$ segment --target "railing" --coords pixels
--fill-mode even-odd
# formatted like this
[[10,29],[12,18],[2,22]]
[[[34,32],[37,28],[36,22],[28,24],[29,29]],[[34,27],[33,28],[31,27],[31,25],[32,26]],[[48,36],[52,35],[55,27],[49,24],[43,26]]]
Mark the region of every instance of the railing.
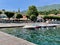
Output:
[[48,23],[56,24],[60,24],[60,21],[52,21]]
[[5,20],[1,19],[0,22],[1,23],[23,23],[26,22],[24,23],[30,22],[32,21],[26,20]]

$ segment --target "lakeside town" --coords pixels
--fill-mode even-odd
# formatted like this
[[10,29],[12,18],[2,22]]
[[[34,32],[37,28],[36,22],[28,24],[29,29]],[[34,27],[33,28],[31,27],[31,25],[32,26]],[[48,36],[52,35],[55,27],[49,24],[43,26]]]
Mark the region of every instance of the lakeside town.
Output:
[[[0,23],[19,23],[26,22],[24,23],[31,22],[42,22],[51,21],[49,22],[55,21],[60,21],[60,8],[59,10],[55,9],[47,11],[38,11],[36,7],[37,6],[32,6],[34,5],[30,6],[29,5],[28,9],[25,14],[21,14],[20,10],[19,8],[17,12],[13,11],[7,11],[4,9],[0,10]],[[59,22],[57,22],[57,23],[58,23]]]
[[[55,34],[54,31],[55,30],[56,31],[57,30],[59,32],[60,26],[60,9],[58,10],[55,9],[47,12],[45,11],[41,12],[37,10],[36,6],[32,6],[34,5],[30,6],[29,7],[26,13],[27,14],[21,14],[20,9],[16,12],[14,11],[7,11],[4,9],[3,8],[0,12],[0,26],[1,24],[0,29],[1,27],[0,32],[1,30],[0,35],[1,33],[0,38],[5,38],[0,40],[3,42],[1,43],[0,44],[4,44],[2,45],[6,44],[5,45],[9,44],[13,45],[12,44],[16,45],[20,44],[18,45],[26,45],[24,44],[29,45],[34,45],[38,44],[39,45],[44,43],[42,42],[40,41],[45,41],[46,39],[46,38],[50,38],[50,39],[47,39],[50,41],[50,40],[53,41],[53,40],[51,40],[51,39],[52,38],[47,36],[48,35],[52,34],[50,35],[54,36],[53,39],[55,39],[56,42],[57,40],[54,38],[56,35],[58,34],[57,32],[55,36]],[[43,40],[40,39],[45,38]],[[48,41],[47,41],[48,45],[49,45]],[[51,33],[52,31],[54,33]],[[9,39],[10,40],[7,39],[8,37]],[[3,40],[6,39],[6,41]],[[8,41],[7,43],[5,42]],[[51,32],[49,32],[50,30]],[[13,36],[14,34],[14,38]],[[4,36],[1,36],[2,35]],[[16,38],[17,37],[19,38]],[[14,43],[11,43],[12,42]]]
[[28,1],[24,0],[22,0],[16,1],[18,0],[14,1],[16,0],[1,0],[0,3],[0,45],[60,45],[60,1],[58,0],[54,1],[56,0],[47,0],[43,1],[39,0],[26,0]]

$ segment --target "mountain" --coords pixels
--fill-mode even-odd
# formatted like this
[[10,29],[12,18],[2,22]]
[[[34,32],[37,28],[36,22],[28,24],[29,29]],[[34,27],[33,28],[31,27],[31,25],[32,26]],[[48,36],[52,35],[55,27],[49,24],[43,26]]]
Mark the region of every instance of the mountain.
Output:
[[[40,7],[37,7],[38,11],[47,11],[55,9],[58,9],[56,10],[60,9],[60,4],[53,4],[51,5],[44,6]],[[26,10],[24,11],[20,12],[23,14],[24,14],[28,11]]]
[[38,11],[47,11],[55,9],[58,9],[56,10],[60,9],[60,4],[52,4],[54,5],[49,5],[41,7],[37,7]]

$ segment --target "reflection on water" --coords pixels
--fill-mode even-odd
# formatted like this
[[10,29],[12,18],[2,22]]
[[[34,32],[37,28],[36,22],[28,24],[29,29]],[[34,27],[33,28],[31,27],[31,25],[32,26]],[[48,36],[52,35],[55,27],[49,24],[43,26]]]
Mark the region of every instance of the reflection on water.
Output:
[[54,28],[46,29],[47,28],[33,30],[26,29],[16,28],[7,28],[3,29],[0,29],[2,31],[13,35],[24,39],[31,42],[36,43],[38,45],[60,45],[60,28],[58,28],[52,29]]

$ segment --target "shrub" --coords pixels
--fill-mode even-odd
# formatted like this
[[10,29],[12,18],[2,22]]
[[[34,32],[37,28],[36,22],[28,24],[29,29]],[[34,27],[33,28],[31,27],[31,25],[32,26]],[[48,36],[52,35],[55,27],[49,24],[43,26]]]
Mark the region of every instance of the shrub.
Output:
[[45,16],[42,18],[47,19],[55,19],[60,20],[60,17],[58,16]]

